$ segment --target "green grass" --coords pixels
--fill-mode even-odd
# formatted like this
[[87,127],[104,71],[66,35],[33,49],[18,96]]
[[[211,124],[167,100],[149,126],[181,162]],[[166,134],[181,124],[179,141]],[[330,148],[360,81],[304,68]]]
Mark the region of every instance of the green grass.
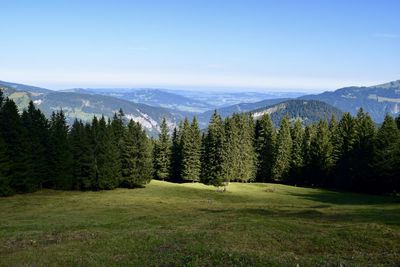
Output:
[[231,184],[227,193],[216,193],[215,188],[197,184],[172,184],[153,180],[145,189],[126,189],[98,192],[71,192],[47,190],[31,194],[0,198],[0,265],[5,266],[167,266],[250,266],[321,266],[400,266],[400,201],[395,198],[336,192],[271,184]]

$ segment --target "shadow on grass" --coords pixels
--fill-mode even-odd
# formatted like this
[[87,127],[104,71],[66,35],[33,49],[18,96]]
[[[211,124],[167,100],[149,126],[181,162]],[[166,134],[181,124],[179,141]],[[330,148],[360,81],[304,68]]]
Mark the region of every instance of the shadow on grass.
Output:
[[400,208],[388,209],[383,210],[378,208],[370,209],[344,211],[343,213],[333,213],[325,212],[318,210],[314,209],[292,210],[281,210],[259,209],[249,208],[251,209],[243,209],[239,211],[242,213],[252,215],[256,215],[274,218],[297,219],[303,219],[324,221],[341,222],[358,222],[377,223],[381,223],[389,225],[400,225]]
[[332,204],[339,205],[376,205],[383,204],[387,205],[400,204],[400,197],[392,196],[383,196],[373,195],[354,193],[343,192],[327,191],[308,193],[291,193],[291,195],[308,200],[319,202]]

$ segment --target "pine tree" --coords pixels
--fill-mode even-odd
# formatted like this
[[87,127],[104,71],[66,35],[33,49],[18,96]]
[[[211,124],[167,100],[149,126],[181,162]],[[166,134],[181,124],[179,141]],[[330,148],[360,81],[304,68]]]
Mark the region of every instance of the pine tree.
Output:
[[266,182],[272,180],[272,166],[274,161],[274,157],[276,138],[276,131],[272,122],[270,115],[266,112],[260,119],[256,121],[255,132],[255,149],[257,157],[257,176],[256,180],[260,182]]
[[50,131],[48,121],[45,116],[40,110],[36,109],[32,101],[28,104],[28,109],[24,111],[21,117],[21,121],[23,129],[23,133],[25,141],[25,154],[26,166],[28,166],[26,179],[27,187],[27,191],[33,191],[39,188],[42,188],[43,184],[50,179],[49,175],[50,171],[49,166],[49,159],[48,157],[50,148],[49,147]]
[[230,118],[226,118],[224,126],[225,135],[224,148],[223,147],[225,159],[223,166],[225,178],[228,181],[232,180],[246,182],[253,180],[255,175],[256,169],[255,163],[256,157],[253,145],[254,141],[253,138],[254,128],[252,120],[250,116],[243,114],[235,114]]
[[165,117],[161,124],[159,137],[155,144],[154,149],[154,164],[155,178],[161,180],[168,180],[169,178],[171,163],[171,145],[172,147],[170,136],[168,132],[168,128]]
[[180,140],[181,156],[181,177],[185,180],[194,182],[200,180],[200,175],[201,165],[200,161],[201,153],[201,138],[200,131],[197,120],[195,116],[190,126],[187,118],[185,118],[181,132]]
[[123,159],[122,164],[123,168],[121,186],[129,188],[139,187],[144,185],[150,182],[153,170],[152,167],[152,159],[150,141],[139,123],[135,123],[135,122],[131,120],[128,125],[128,129],[125,133],[125,148],[123,151]]
[[304,174],[302,173],[304,166],[303,151],[303,147],[304,131],[300,120],[296,120],[295,124],[294,125],[291,130],[292,146],[291,166],[290,169],[290,181],[295,184],[301,182],[301,176]]
[[290,169],[291,158],[292,146],[292,141],[290,131],[290,124],[289,119],[286,115],[282,120],[277,137],[277,140],[275,152],[275,160],[272,169],[272,176],[275,181],[287,181]]
[[[182,180],[181,174],[182,162],[182,158],[181,137],[181,131],[179,130],[175,127],[173,133],[172,138],[171,159],[170,175],[171,181],[176,182],[181,182]],[[182,122],[179,129],[182,129],[183,125]]]
[[318,124],[316,133],[314,137],[311,141],[310,148],[310,168],[311,172],[310,175],[311,185],[316,186],[322,186],[326,184],[330,174],[332,170],[332,153],[333,149],[330,140],[330,136],[328,124],[322,119]]
[[352,187],[353,179],[353,173],[352,166],[354,157],[353,156],[353,147],[355,139],[355,127],[354,120],[349,113],[345,113],[340,121],[338,125],[336,136],[335,135],[336,148],[333,152],[333,156],[337,161],[335,168],[336,177],[334,186],[348,189]]
[[307,125],[305,128],[302,147],[303,147],[303,164],[302,175],[300,180],[303,185],[310,185],[312,184],[312,180],[311,178],[313,174],[312,159],[312,149],[311,145],[312,141],[315,137],[317,130],[315,123],[310,125]]
[[118,186],[119,180],[119,174],[120,170],[119,166],[118,152],[116,147],[112,139],[112,130],[107,124],[103,115],[102,118],[98,121],[98,125],[95,131],[96,145],[94,155],[95,153],[96,170],[97,168],[95,189],[112,189]]
[[27,134],[22,125],[21,118],[18,112],[18,109],[14,101],[7,98],[3,103],[0,115],[0,130],[6,147],[7,159],[11,162],[10,166],[11,186],[13,191],[22,193],[30,191],[31,183],[31,177],[28,172],[29,170],[29,154],[27,150]]
[[50,125],[50,136],[49,141],[51,149],[49,153],[50,155],[50,160],[49,164],[50,168],[50,180],[45,182],[45,186],[54,187],[58,189],[72,189],[73,185],[72,166],[73,161],[72,156],[70,149],[68,137],[68,133],[69,129],[67,125],[65,116],[63,110],[52,114]]
[[223,150],[224,138],[224,130],[222,120],[219,114],[215,110],[209,124],[207,133],[204,139],[204,147],[203,151],[202,160],[201,180],[204,184],[208,184],[216,186],[222,186],[227,182],[224,178],[224,171],[223,167],[225,154]]
[[14,191],[11,187],[11,182],[12,176],[10,172],[12,164],[10,160],[9,159],[8,151],[7,150],[7,146],[0,134],[0,196],[7,196],[11,195],[15,192]]
[[399,151],[400,143],[400,134],[394,119],[387,114],[382,125],[379,129],[377,133],[375,145],[375,151],[374,155],[373,166],[375,170],[375,174],[378,179],[375,185],[375,192],[377,190],[389,192],[393,192],[394,190],[398,189],[398,177],[400,161],[400,155]]
[[124,118],[125,114],[121,108],[118,113],[119,114],[115,114],[111,123],[112,137],[115,148],[116,147],[118,155],[118,167],[119,171],[117,174],[118,180],[122,179],[122,166],[124,158],[123,157],[125,146],[125,140],[126,128],[124,125]]
[[357,113],[355,120],[355,138],[353,146],[353,159],[352,163],[354,178],[354,189],[358,190],[362,189],[373,190],[374,185],[371,181],[371,174],[374,172],[370,163],[373,157],[374,153],[374,145],[376,132],[375,125],[373,121],[370,116],[361,109]]
[[85,125],[80,121],[76,120],[72,126],[69,136],[69,143],[70,143],[73,160],[73,188],[79,190],[90,190],[94,185],[92,184],[95,179],[95,174],[96,172],[93,146],[91,144],[92,142],[91,127],[89,124]]

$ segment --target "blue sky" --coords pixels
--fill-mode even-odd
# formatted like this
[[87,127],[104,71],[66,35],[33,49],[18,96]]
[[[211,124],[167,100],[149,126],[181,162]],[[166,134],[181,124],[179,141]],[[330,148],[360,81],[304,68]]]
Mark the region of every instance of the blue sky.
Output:
[[56,1],[6,1],[0,0],[0,30],[2,38],[0,45],[0,80],[27,83],[55,89],[75,87],[153,87],[202,89],[215,88],[248,89],[252,91],[274,90],[285,91],[312,91],[329,90],[348,85],[370,85],[400,79],[400,1],[360,1],[351,0],[319,1],[218,0],[102,1]]

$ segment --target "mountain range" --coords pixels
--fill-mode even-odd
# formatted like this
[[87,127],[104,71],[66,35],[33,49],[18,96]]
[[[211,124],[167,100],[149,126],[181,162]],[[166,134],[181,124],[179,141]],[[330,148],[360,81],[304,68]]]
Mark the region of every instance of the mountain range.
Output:
[[378,123],[382,122],[385,114],[398,115],[400,111],[400,80],[369,87],[347,87],[319,94],[305,95],[301,93],[274,93],[230,92],[209,91],[205,92],[146,88],[134,89],[106,88],[101,89],[89,88],[79,88],[56,91],[34,86],[0,81],[0,88],[8,96],[16,102],[20,110],[26,107],[31,99],[48,117],[53,111],[61,109],[65,112],[69,123],[76,118],[88,121],[95,115],[110,118],[122,107],[127,118],[140,122],[151,135],[157,134],[161,120],[165,117],[171,129],[175,126],[185,117],[197,116],[201,128],[206,128],[212,112],[216,109],[223,118],[239,112],[249,112],[253,114],[270,113],[272,118],[277,121],[284,115],[288,115],[292,118],[299,118],[306,124],[322,118],[328,118],[333,114],[339,118],[343,112],[350,112],[353,116],[361,106]]

